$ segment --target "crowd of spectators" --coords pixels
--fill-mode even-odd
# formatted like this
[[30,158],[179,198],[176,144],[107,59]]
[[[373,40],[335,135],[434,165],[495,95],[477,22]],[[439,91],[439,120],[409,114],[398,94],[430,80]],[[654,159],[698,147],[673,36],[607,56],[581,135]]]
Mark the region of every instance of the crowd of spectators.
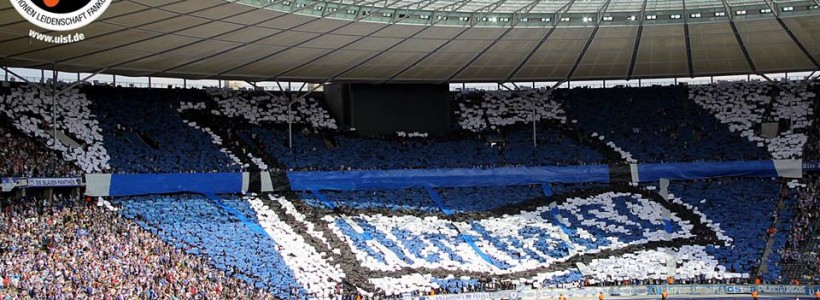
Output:
[[[773,158],[780,159],[800,158],[803,154],[803,146],[807,141],[806,129],[812,125],[813,117],[812,102],[817,96],[814,91],[816,82],[783,80],[779,82],[757,81],[723,81],[707,85],[693,85],[689,87],[689,99],[710,112],[732,132],[745,138],[760,147],[765,147]],[[774,123],[779,125],[775,130],[768,132],[761,127],[766,123]]]
[[[0,113],[9,119],[12,125],[20,131],[58,153],[63,160],[74,163],[85,172],[100,172],[108,169],[109,154],[102,142],[103,136],[97,117],[91,110],[92,102],[76,87],[64,91],[54,98],[51,86],[36,84],[12,84],[3,81],[2,93],[0,97]],[[67,84],[62,82],[55,85],[57,89],[67,88]]]
[[5,118],[0,118],[0,157],[0,177],[74,177],[82,174],[79,168],[75,165],[60,158],[54,151],[47,148],[41,143],[34,140],[26,136],[8,124]]
[[820,229],[820,177],[813,175],[808,178],[804,183],[800,184],[795,183],[795,187],[799,189],[799,195],[795,206],[796,214],[792,222],[792,227],[788,235],[787,245],[783,250],[782,256],[785,263],[792,263],[805,264],[816,274],[820,274],[820,243],[817,242],[818,236],[817,230]]
[[0,299],[167,299],[275,299],[270,295],[211,267],[206,259],[186,253],[186,249],[171,247],[149,232],[143,230],[132,222],[121,217],[107,205],[72,195],[41,199],[31,197],[0,200],[0,291]]

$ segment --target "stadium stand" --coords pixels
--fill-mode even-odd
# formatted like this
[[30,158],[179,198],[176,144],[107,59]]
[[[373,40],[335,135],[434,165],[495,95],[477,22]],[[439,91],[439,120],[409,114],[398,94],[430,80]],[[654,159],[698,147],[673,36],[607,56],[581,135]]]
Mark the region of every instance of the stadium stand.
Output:
[[220,299],[275,299],[271,294],[254,288],[229,272],[218,271],[204,258],[193,255],[184,247],[176,247],[159,239],[154,233],[143,230],[133,222],[123,218],[109,206],[80,200],[78,195],[58,195],[53,198],[16,198],[0,200],[0,262],[0,299],[182,299],[197,298]]
[[94,114],[99,116],[99,126],[104,137],[103,143],[110,156],[110,167],[120,173],[131,173],[206,172],[223,172],[240,170],[240,165],[226,155],[207,132],[187,122],[174,112],[173,105],[183,100],[201,98],[205,96],[202,91],[190,90],[155,90],[132,88],[87,87],[82,90],[94,103]]
[[585,134],[612,142],[622,149],[618,152],[639,162],[705,161],[712,160],[753,160],[770,158],[766,151],[732,133],[714,117],[687,100],[687,87],[663,87],[596,89],[574,89],[566,91],[562,102],[567,112],[568,117],[577,120],[577,126]]
[[[75,88],[53,98],[43,87],[37,84],[15,84],[9,86],[9,92],[4,96],[0,109],[13,123],[16,128],[28,135],[39,140],[44,141],[49,148],[61,153],[64,160],[74,162],[85,172],[99,172],[108,170],[109,155],[102,143],[103,137],[96,115],[92,114],[90,107],[91,101]],[[60,87],[65,86],[61,82]]]
[[[223,115],[227,117],[238,117],[243,118],[254,124],[265,122],[275,124],[286,124],[288,120],[287,105],[292,101],[291,107],[292,111],[292,124],[304,124],[311,128],[320,129],[338,129],[336,123],[329,113],[314,97],[304,97],[296,99],[290,99],[287,94],[269,94],[262,92],[245,91],[245,90],[236,91],[228,89],[208,88],[206,90],[216,105],[210,112],[215,115]],[[198,107],[186,107],[180,106],[181,110]]]
[[792,183],[793,187],[799,190],[794,209],[796,210],[791,229],[787,232],[788,238],[781,250],[784,278],[797,279],[809,282],[818,280],[820,275],[820,241],[817,233],[820,228],[820,218],[817,213],[820,209],[820,201],[818,201],[818,190],[820,183],[817,176],[812,176],[804,183]]
[[30,138],[12,126],[8,120],[4,118],[0,123],[0,145],[4,145],[0,150],[0,162],[4,163],[0,172],[0,177],[59,177],[68,176],[73,177],[82,175],[80,171],[75,165],[60,158],[54,151],[47,148],[41,143]]
[[[790,81],[784,80],[775,84],[761,81],[721,82],[710,85],[694,85],[690,87],[689,97],[700,106],[713,113],[720,122],[728,125],[729,130],[737,133],[760,146],[765,145],[773,157],[782,159],[802,157],[803,146],[807,139],[806,130],[811,124],[810,119],[813,113],[811,102],[817,95],[811,90],[815,82]],[[763,139],[760,127],[761,122],[772,122],[780,124],[786,128],[777,131],[773,138]]]
[[214,267],[249,282],[254,288],[262,288],[281,298],[297,297],[303,292],[294,279],[293,271],[289,270],[283,261],[282,254],[278,252],[275,242],[260,228],[248,203],[234,198],[218,200],[199,195],[177,195],[172,197],[164,196],[151,196],[119,199],[114,203],[122,205],[122,214],[166,242],[195,254],[201,254],[209,258]]
[[[97,281],[128,280],[132,267],[147,275],[132,287],[90,283],[89,279],[38,281],[0,263],[0,276],[15,281],[0,288],[0,295],[14,299],[59,292],[48,281],[69,285],[71,293],[131,297],[135,295],[253,299],[382,298],[549,287],[644,285],[666,283],[670,273],[678,283],[749,283],[759,276],[765,283],[780,283],[796,278],[809,282],[818,279],[816,177],[792,181],[768,178],[724,178],[672,181],[667,197],[659,194],[659,183],[608,182],[490,187],[426,188],[396,190],[302,191],[239,195],[186,194],[115,197],[97,207],[65,200],[38,206],[41,201],[14,201],[4,204],[3,230],[19,231],[0,238],[9,243],[0,254],[11,260],[22,252],[42,258],[50,252],[23,244],[37,223],[18,220],[86,220],[62,229],[50,223],[36,240],[66,239],[44,247],[76,259],[62,262],[66,269],[88,270],[88,254],[71,253],[72,248],[115,246],[106,254],[125,262],[98,275]],[[362,137],[337,126],[319,98],[305,98],[294,102],[294,149],[287,147],[287,94],[211,89],[144,89],[86,86],[59,96],[77,107],[64,109],[56,127],[49,127],[50,97],[33,84],[14,84],[5,91],[2,110],[8,119],[0,129],[0,138],[33,150],[30,157],[43,165],[11,164],[7,174],[57,176],[78,175],[72,164],[88,170],[122,173],[165,173],[258,171],[278,168],[301,171],[511,167],[516,166],[597,165],[654,162],[721,161],[812,157],[817,146],[814,84],[745,82],[695,86],[599,89],[488,91],[455,96],[454,134],[441,137],[405,132],[385,137]],[[770,119],[780,125],[774,138],[763,138],[756,124]],[[55,128],[80,145],[75,148],[46,132]],[[535,117],[538,147],[532,147],[532,103],[536,103]],[[30,160],[19,153],[5,151],[0,158],[12,161]],[[38,272],[45,270],[35,259],[18,261]],[[133,266],[142,257],[149,257],[146,266]],[[147,244],[149,249],[121,252]],[[99,235],[112,235],[111,239],[91,240]],[[184,282],[181,273],[196,279]]]

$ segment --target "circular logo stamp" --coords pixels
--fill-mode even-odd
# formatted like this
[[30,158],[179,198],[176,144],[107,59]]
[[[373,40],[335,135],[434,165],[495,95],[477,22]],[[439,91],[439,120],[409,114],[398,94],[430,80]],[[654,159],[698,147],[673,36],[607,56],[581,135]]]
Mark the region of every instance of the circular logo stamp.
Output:
[[101,15],[109,7],[111,0],[10,0],[13,6],[21,16],[33,24],[44,29],[56,31],[66,31],[78,29],[89,24]]

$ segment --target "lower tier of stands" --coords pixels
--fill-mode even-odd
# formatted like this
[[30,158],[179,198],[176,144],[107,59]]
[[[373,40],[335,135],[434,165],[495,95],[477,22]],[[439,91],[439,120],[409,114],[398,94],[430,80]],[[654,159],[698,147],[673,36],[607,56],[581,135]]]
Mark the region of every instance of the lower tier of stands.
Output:
[[[795,200],[782,181],[760,178],[672,181],[669,198],[658,196],[656,186],[644,184],[634,187],[601,183],[483,188],[447,188],[385,191],[328,191],[240,198],[210,195],[142,196],[113,198],[123,215],[170,244],[206,258],[217,268],[275,295],[316,297],[340,290],[397,294],[438,290],[442,292],[477,291],[491,283],[538,286],[576,283],[586,278],[594,284],[620,282],[624,280],[663,281],[670,275],[681,281],[750,281],[757,273],[761,263],[768,264],[762,279],[773,283],[780,277],[779,256],[761,261],[775,210],[783,216],[779,228],[785,231],[790,225],[789,211],[776,208],[782,197],[788,208]],[[774,252],[781,250],[786,233],[775,234]]]

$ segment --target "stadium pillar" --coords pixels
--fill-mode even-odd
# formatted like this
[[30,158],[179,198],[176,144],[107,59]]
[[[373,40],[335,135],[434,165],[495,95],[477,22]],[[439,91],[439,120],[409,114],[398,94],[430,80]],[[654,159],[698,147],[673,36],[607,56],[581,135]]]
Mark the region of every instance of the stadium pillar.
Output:
[[55,64],[53,67],[52,96],[52,125],[51,123],[53,133],[52,138],[53,145],[56,145],[57,141],[56,142],[57,136],[56,130],[57,125],[56,118],[56,108],[57,102],[56,104],[57,89],[56,84],[58,76],[58,72]]
[[608,87],[606,85],[606,80],[602,80],[603,84],[603,88],[604,88]]
[[4,69],[5,75],[5,81],[9,81],[8,74],[9,76],[8,70]]
[[462,83],[462,91],[463,93],[466,88],[466,84],[464,83]]
[[149,75],[148,80],[148,87],[149,89],[152,88],[152,79]]
[[[536,104],[534,100],[531,101],[532,111],[532,128],[533,148],[537,147],[536,120]],[[547,97],[549,98],[549,94],[548,93]]]
[[116,87],[116,76],[117,75],[113,74],[112,75],[113,86]]
[[187,89],[187,79],[183,78],[183,88],[186,89]]
[[291,94],[291,101],[287,104],[288,124],[288,146],[291,150],[292,148],[292,119],[293,119],[291,106],[296,100],[293,94]]
[[639,88],[642,87],[642,81],[639,77],[638,82],[638,86]]
[[77,77],[77,80],[75,81],[80,81],[81,80],[80,73],[78,72],[76,73]]
[[45,83],[45,80],[44,69],[41,69],[41,77],[40,81],[41,83]]

